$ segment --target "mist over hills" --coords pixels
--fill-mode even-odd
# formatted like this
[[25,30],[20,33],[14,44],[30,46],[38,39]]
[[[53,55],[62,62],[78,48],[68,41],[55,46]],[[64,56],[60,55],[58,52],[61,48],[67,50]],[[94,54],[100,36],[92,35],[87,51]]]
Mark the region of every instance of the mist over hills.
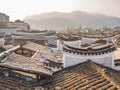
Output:
[[43,30],[44,29],[51,29],[56,30],[67,29],[69,27],[79,27],[80,25],[89,27],[94,28],[99,27],[97,28],[102,27],[106,25],[112,27],[119,26],[120,24],[120,18],[110,16],[102,15],[104,14],[94,13],[95,14],[84,12],[78,11],[74,11],[70,13],[53,12],[45,13],[38,15],[28,16],[24,18],[24,21],[30,24],[31,26],[31,28]]

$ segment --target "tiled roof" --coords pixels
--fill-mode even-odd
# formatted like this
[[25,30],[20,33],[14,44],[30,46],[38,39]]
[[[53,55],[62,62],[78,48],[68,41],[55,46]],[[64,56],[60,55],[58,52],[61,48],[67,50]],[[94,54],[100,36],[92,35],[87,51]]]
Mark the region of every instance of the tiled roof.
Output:
[[111,43],[112,44],[107,44],[99,46],[93,47],[86,47],[82,48],[84,47],[80,48],[77,48],[69,46],[64,44],[63,49],[64,52],[74,53],[75,55],[75,53],[78,54],[84,55],[83,54],[85,55],[89,54],[87,55],[93,54],[91,55],[97,54],[101,55],[102,54],[110,52],[117,50],[116,49],[115,45]]
[[4,45],[11,45],[12,43],[12,36],[10,35],[6,35],[5,37],[5,41]]
[[6,33],[0,33],[0,38],[4,38],[5,34]]
[[49,47],[44,46],[31,42],[28,41],[25,45],[22,46],[23,48],[28,49],[34,51],[39,51],[42,57],[46,58],[47,59],[51,60],[55,62],[58,62],[57,56],[56,58],[55,56],[51,51]]
[[51,36],[56,35],[56,31],[47,31],[45,35],[46,36]]
[[17,46],[15,45],[21,45],[26,44],[27,41],[33,42],[41,45],[45,45],[45,41],[44,40],[40,40],[30,39],[14,39],[13,45]]
[[0,63],[0,67],[10,68],[14,70],[18,70],[27,72],[37,74],[41,74],[45,75],[43,74],[48,75],[52,75],[52,71],[48,70],[49,69],[44,68],[43,64],[40,62],[41,57],[39,52],[37,53],[36,53],[35,57],[31,58],[32,57],[27,57],[20,55],[16,54],[13,52],[10,54],[5,56],[7,57],[3,58],[1,62],[3,63]]
[[114,37],[114,35],[109,36],[107,35],[82,35],[82,37],[91,38],[107,38]]
[[44,66],[49,67],[60,69],[64,68],[63,67],[62,65],[64,64],[60,62],[55,62],[50,60],[46,60],[43,62]]
[[25,82],[25,81],[13,78],[4,76],[0,76],[0,90],[34,90],[34,86],[29,82]]
[[107,42],[107,41],[102,39],[97,38],[95,39],[90,43],[93,44],[101,43],[106,44]]
[[51,47],[52,48],[57,48],[57,45],[53,44],[48,44],[47,46]]
[[[115,71],[106,67],[101,66],[91,61],[88,61],[77,65],[66,68],[53,74],[53,76],[41,82],[41,84],[45,89],[46,90],[120,90],[119,85],[120,87],[120,72]],[[112,80],[111,78],[112,76]]]
[[57,38],[62,40],[65,41],[74,41],[82,39],[81,38],[79,35],[75,35],[71,33],[63,33],[65,34],[61,33],[58,33]]
[[[46,47],[41,45],[30,42],[27,43],[27,44],[20,47],[20,45],[18,51],[21,47],[21,49],[31,50],[29,51],[32,53],[33,50],[34,54],[31,56],[30,57],[26,55],[31,54],[29,53],[24,53],[24,55],[20,54],[17,54],[16,51],[13,50],[13,51],[6,53],[1,54],[1,60],[0,67],[13,69],[14,70],[22,71],[35,74],[48,75],[52,75],[52,71],[45,66],[48,66],[54,68],[62,68],[61,63],[58,61],[60,60],[59,57],[56,56],[52,54],[52,53],[49,48]],[[49,60],[49,63],[46,63],[43,61],[48,60]],[[22,50],[21,52],[23,52]]]
[[1,47],[0,48],[0,53],[6,50],[5,48]]

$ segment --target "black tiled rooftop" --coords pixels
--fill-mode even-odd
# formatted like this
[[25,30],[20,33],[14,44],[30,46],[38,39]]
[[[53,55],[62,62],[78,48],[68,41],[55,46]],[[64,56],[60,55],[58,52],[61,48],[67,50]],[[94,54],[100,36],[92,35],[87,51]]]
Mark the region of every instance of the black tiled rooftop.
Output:
[[[62,90],[99,90],[97,89],[102,90],[119,90],[119,87],[116,85],[119,85],[120,82],[116,83],[117,82],[112,79],[110,79],[109,73],[107,73],[105,72],[108,70],[108,72],[113,72],[113,71],[108,69],[109,68],[103,67],[102,67],[96,64],[91,61],[88,61],[71,67],[66,68],[53,74],[54,75],[50,78],[49,78],[42,82],[43,87],[48,90],[59,90],[57,89]],[[119,71],[116,75],[116,76],[120,74],[120,73]],[[113,75],[112,77],[115,79]]]

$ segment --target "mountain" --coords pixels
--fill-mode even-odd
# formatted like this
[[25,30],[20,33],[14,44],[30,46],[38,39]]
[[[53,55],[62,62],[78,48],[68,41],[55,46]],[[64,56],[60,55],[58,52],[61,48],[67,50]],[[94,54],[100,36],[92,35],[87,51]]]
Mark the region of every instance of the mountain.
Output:
[[38,29],[54,29],[52,30],[56,29],[54,30],[58,29],[57,30],[67,29],[69,27],[79,27],[80,25],[90,27],[94,27],[94,28],[98,27],[102,27],[106,25],[112,27],[119,26],[120,24],[120,18],[109,16],[104,15],[102,14],[96,13],[92,14],[94,13],[90,13],[79,11],[74,11],[70,13],[53,12],[45,13],[38,15],[28,16],[24,18],[24,21],[30,24],[31,26],[31,28]]

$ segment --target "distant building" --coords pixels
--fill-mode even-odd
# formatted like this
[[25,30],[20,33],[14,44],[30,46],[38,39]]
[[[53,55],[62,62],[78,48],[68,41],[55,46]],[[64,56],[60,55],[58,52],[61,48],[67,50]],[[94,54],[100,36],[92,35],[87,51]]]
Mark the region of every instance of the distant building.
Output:
[[30,41],[40,44],[48,46],[55,46],[56,44],[56,34],[55,33],[51,33],[51,31],[19,31],[15,33],[12,33],[12,38],[15,45],[22,44],[26,42],[26,41]]
[[45,32],[34,32],[30,31],[32,32],[21,31],[21,32],[12,33],[12,38],[14,45],[26,44],[25,43],[27,42],[25,41],[30,41],[40,44],[45,45],[45,41],[46,43],[45,38]]
[[0,22],[9,22],[9,16],[3,13],[0,13]]
[[0,28],[0,33],[5,33],[5,35],[12,35],[12,33],[14,33],[22,29],[18,28],[13,27],[15,28],[11,27],[12,28],[8,27],[10,28],[6,27],[4,28]]
[[8,34],[11,35],[9,34],[14,33],[20,30],[25,31],[30,31],[30,25],[29,24],[24,22],[24,21],[19,20],[15,20],[15,22],[10,22],[9,20],[9,16],[3,13],[0,13],[0,33],[6,32],[5,33],[7,36]]
[[99,35],[93,36],[95,35],[88,35],[84,36],[81,36],[81,43],[82,45],[91,43],[95,38],[102,39],[102,40],[106,40],[107,42],[111,42],[116,38],[113,36],[107,36],[109,37]]
[[30,25],[29,24],[22,21],[18,21],[20,22],[7,22],[6,25],[7,27],[14,28],[18,28],[25,31],[29,31],[30,29]]
[[57,47],[60,51],[62,49],[62,45],[63,43],[70,46],[78,48],[81,47],[81,37],[76,35],[64,34],[61,33],[57,35]]

